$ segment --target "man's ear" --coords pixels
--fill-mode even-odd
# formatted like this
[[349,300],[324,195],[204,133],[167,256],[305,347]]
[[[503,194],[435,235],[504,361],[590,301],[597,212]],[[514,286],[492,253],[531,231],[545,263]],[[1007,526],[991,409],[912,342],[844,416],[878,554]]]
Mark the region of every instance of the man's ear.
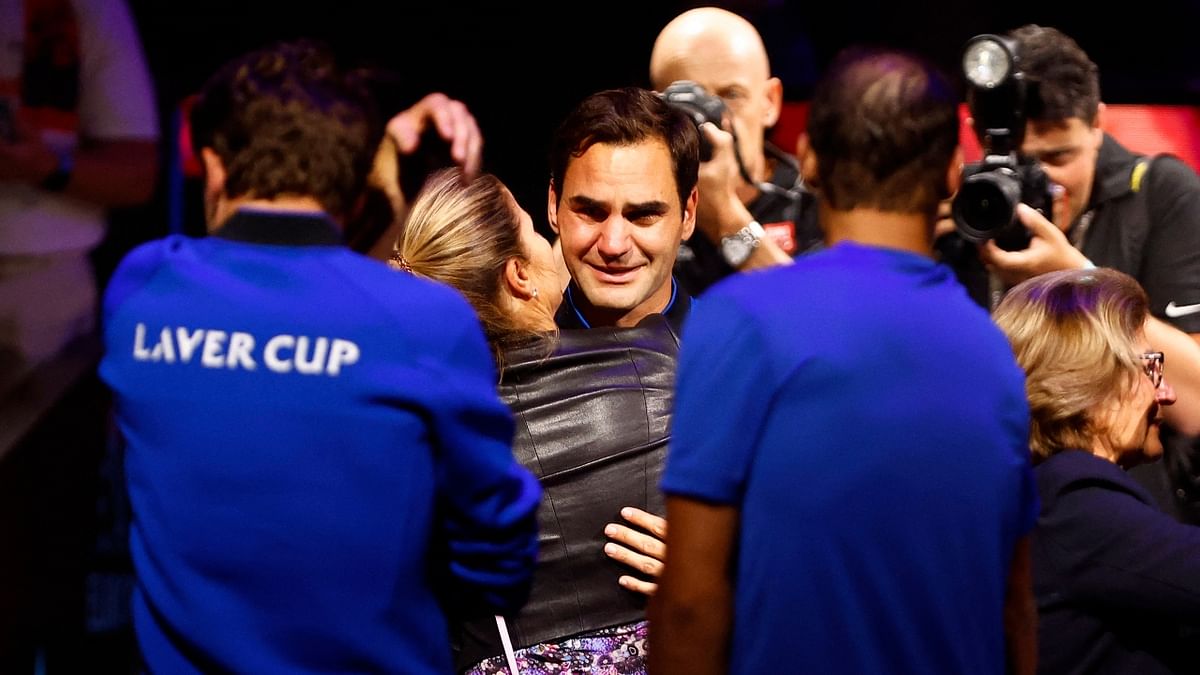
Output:
[[765,94],[769,103],[763,121],[765,127],[769,129],[773,127],[778,121],[782,112],[783,98],[783,89],[781,80],[777,77],[770,77],[765,84]]
[[685,241],[690,239],[694,231],[697,216],[698,202],[698,186],[693,188],[687,200],[684,204],[684,209],[682,222],[681,239]]
[[218,195],[223,193],[227,177],[227,173],[223,162],[217,153],[211,147],[203,147],[201,151],[201,162],[203,171],[204,189],[205,195]]
[[547,216],[549,225],[554,232],[561,236],[558,225],[557,218],[557,197],[552,180],[548,187],[547,210]]
[[961,146],[956,148],[948,167],[945,179],[944,192],[939,195],[943,200],[956,194],[962,182],[962,175],[964,160],[964,154]]
[[801,133],[797,140],[796,153],[799,160],[802,178],[805,184],[811,188],[819,188],[818,167],[818,161],[816,155],[811,146],[809,138],[807,133]]
[[1106,106],[1103,102],[1099,102],[1093,122],[1092,131],[1097,149],[1102,143],[1103,139],[1103,127],[1106,120]]
[[534,287],[529,271],[529,265],[514,255],[513,257],[508,258],[504,266],[504,280],[509,293],[514,297],[520,300],[528,300],[534,297]]
[[202,147],[200,155],[201,164],[203,172],[203,199],[206,225],[206,229],[210,232],[215,231],[222,223],[224,219],[220,214],[226,187],[227,173],[223,162],[217,153],[210,147]]

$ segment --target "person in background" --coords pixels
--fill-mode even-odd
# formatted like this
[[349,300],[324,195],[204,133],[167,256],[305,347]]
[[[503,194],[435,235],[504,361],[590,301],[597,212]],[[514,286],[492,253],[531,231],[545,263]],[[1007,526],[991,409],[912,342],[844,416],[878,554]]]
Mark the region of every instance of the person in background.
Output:
[[933,260],[932,238],[938,203],[957,189],[959,172],[957,97],[943,77],[916,58],[892,51],[850,50],[839,57],[816,90],[800,155],[806,183],[814,188],[829,246],[788,266],[730,277],[704,295],[684,327],[670,449],[663,481],[669,526],[665,567],[650,608],[650,672],[667,674],[811,672],[965,673],[1033,672],[1036,639],[1028,541],[1038,510],[1027,446],[1029,425],[1021,373],[1002,334],[946,268]]
[[733,177],[737,199],[747,210],[742,218],[722,216],[722,205],[710,195],[723,195],[725,179],[719,156],[702,164],[699,176],[699,210],[695,234],[681,246],[674,272],[685,290],[695,296],[734,271],[782,264],[821,245],[822,236],[812,195],[804,189],[795,157],[769,143],[765,136],[781,115],[784,96],[781,80],[772,76],[762,37],[751,23],[735,13],[712,6],[688,10],[670,21],[657,36],[650,58],[650,80],[656,91],[663,92],[676,81],[692,81],[726,105],[726,131],[737,135],[730,156],[739,173]]
[[68,343],[95,330],[98,305],[98,280],[89,256],[106,236],[107,208],[140,205],[152,196],[157,176],[159,127],[153,87],[135,25],[123,0],[48,0],[40,2],[2,0],[0,8],[0,104],[0,372],[0,389],[9,377],[22,374],[59,354]]
[[[1019,66],[1028,80],[1037,83],[1029,108],[1022,152],[1039,161],[1050,180],[1064,189],[1064,207],[1055,223],[1023,205],[1019,213],[1032,238],[1026,250],[1006,251],[989,241],[979,252],[982,262],[1009,286],[1045,272],[1096,266],[1117,269],[1135,278],[1148,294],[1151,319],[1146,326],[1147,337],[1172,362],[1173,384],[1179,395],[1179,404],[1165,409],[1164,443],[1167,449],[1163,460],[1134,470],[1134,475],[1157,496],[1161,505],[1185,522],[1200,524],[1200,408],[1200,256],[1200,177],[1182,161],[1169,155],[1149,157],[1132,153],[1102,130],[1105,110],[1100,94],[1098,67],[1072,38],[1053,28],[1028,24],[1007,34],[1015,41]],[[980,264],[974,255],[955,266]]]
[[145,669],[154,672],[371,672],[450,673],[452,660],[444,608],[515,611],[527,595],[536,552],[535,516],[541,488],[512,456],[513,419],[494,389],[495,372],[477,317],[459,294],[440,284],[401,275],[342,246],[342,227],[357,207],[382,130],[367,90],[317,44],[302,41],[275,44],[233,59],[209,79],[191,113],[192,144],[202,163],[205,213],[211,235],[197,240],[176,235],[141,246],[124,258],[105,294],[102,378],[113,390],[119,430],[126,443],[126,475],[133,517],[129,538],[137,581],[133,604],[134,625]]
[[1027,280],[1008,291],[993,316],[1007,336],[1025,373],[1032,421],[1031,446],[1042,507],[1032,542],[1034,588],[1038,607],[1039,672],[1049,673],[1193,673],[1196,668],[1195,646],[1200,638],[1200,528],[1176,522],[1157,506],[1149,494],[1125,470],[1162,455],[1159,429],[1176,395],[1164,376],[1164,355],[1148,340],[1149,300],[1135,279],[1113,269],[1053,271]]

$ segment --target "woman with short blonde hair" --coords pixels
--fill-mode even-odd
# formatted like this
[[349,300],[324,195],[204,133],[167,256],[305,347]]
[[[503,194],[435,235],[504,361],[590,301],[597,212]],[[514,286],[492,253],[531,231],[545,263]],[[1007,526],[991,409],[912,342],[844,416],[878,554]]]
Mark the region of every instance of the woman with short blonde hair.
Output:
[[1179,523],[1160,510],[1149,493],[1123,470],[1162,453],[1158,432],[1163,407],[1175,401],[1174,391],[1163,378],[1163,355],[1148,344],[1143,326],[1149,318],[1146,294],[1131,277],[1108,268],[1054,272],[1030,279],[1010,290],[993,316],[1010,341],[1026,376],[1031,415],[1031,442],[1041,509],[1032,540],[1034,588],[1039,612],[1039,672],[1052,673],[1192,673],[1196,668],[1194,648],[1200,638],[1200,528]]
[[1027,376],[1027,392],[1031,409],[1031,446],[1035,463],[1065,449],[1088,447],[1092,439],[1105,432],[1092,412],[1102,406],[1114,391],[1125,389],[1141,376],[1143,366],[1134,343],[1148,317],[1147,296],[1134,279],[1109,269],[1054,272],[1031,279],[1006,295],[993,317],[1006,333]]

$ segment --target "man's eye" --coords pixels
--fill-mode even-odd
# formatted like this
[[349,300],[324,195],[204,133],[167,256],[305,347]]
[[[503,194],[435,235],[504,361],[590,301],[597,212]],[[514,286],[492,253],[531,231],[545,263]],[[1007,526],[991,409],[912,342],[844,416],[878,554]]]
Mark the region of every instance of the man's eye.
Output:
[[1060,166],[1070,162],[1074,158],[1075,154],[1074,151],[1062,151],[1042,156],[1041,161],[1052,166]]

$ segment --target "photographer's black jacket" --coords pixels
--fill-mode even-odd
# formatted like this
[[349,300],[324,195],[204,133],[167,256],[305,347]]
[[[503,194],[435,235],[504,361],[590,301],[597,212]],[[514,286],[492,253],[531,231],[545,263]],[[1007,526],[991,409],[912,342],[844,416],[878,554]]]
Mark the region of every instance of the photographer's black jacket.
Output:
[[[518,615],[505,618],[515,649],[645,619],[645,597],[617,585],[619,576],[636,572],[607,558],[603,552],[605,524],[622,521],[618,511],[628,505],[661,515],[665,512],[659,488],[673,403],[678,337],[665,316],[656,314],[646,318],[636,327],[562,330],[551,352],[543,342],[505,351],[500,393],[516,417],[515,457],[539,478],[544,495],[538,514],[540,548],[531,597]],[[483,615],[461,623],[456,662],[459,671],[503,652],[495,618]]]

